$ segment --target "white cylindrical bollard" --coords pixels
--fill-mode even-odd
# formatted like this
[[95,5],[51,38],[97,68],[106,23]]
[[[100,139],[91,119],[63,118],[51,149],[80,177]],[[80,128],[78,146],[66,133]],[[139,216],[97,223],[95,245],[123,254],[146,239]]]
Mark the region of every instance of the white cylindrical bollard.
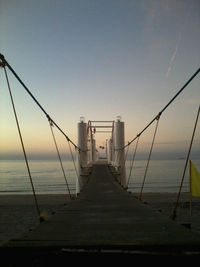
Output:
[[115,167],[119,174],[119,180],[122,186],[125,187],[126,187],[126,179],[125,160],[125,149],[123,148],[125,144],[124,127],[124,122],[121,122],[119,118],[114,124],[114,137],[115,163]]
[[82,121],[78,123],[78,147],[81,149],[77,158],[78,164],[78,175],[76,183],[76,193],[78,194],[84,185],[85,183],[85,179],[84,177],[85,171],[84,171],[87,166],[87,144],[87,123],[84,123],[83,119]]

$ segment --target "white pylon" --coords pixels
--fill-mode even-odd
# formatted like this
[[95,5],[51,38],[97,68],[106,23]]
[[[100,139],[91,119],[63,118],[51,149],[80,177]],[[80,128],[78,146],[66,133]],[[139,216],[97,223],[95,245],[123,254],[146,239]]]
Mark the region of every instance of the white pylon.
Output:
[[122,186],[125,187],[126,187],[126,179],[125,160],[125,151],[124,147],[125,143],[124,126],[124,122],[121,121],[121,118],[118,117],[116,122],[114,124],[114,142],[115,160],[115,167],[119,175],[119,180]]
[[78,171],[78,176],[76,182],[76,194],[80,193],[80,192],[86,181],[84,176],[85,174],[85,170],[87,166],[88,161],[87,156],[88,158],[87,143],[87,123],[85,123],[83,117],[81,117],[81,119],[79,123],[78,124],[78,146],[80,149],[78,157],[77,155]]

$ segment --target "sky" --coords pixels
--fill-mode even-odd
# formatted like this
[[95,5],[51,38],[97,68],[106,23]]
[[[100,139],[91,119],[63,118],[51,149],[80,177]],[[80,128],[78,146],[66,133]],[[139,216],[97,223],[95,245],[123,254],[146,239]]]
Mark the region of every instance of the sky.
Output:
[[[85,121],[92,120],[115,120],[119,114],[125,123],[125,129],[126,143],[136,136],[146,125],[167,103],[200,66],[200,0],[61,0],[0,0],[0,51],[47,112],[74,142],[77,143],[77,126],[80,116],[85,116]],[[160,120],[156,142],[156,148],[160,151],[185,151],[190,140],[195,119],[200,100],[200,83],[199,74],[176,100],[163,114]],[[30,154],[49,153],[55,151],[47,119],[8,70],[9,79],[26,148]],[[0,68],[0,155],[17,154],[21,149],[3,69]],[[55,130],[56,138],[61,149],[68,152],[68,145],[63,137]],[[198,125],[194,143],[193,150],[200,151],[200,128]],[[144,148],[151,142],[154,125],[143,137]],[[105,141],[108,136],[99,133],[96,137],[98,145],[105,145]]]

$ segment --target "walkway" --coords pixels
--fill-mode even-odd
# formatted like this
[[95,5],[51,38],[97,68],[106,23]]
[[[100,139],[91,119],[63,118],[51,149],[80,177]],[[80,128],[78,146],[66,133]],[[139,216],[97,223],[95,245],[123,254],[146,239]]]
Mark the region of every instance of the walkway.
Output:
[[150,206],[144,204],[122,189],[120,185],[115,181],[106,164],[95,164],[89,182],[77,198],[61,209],[54,215],[50,221],[40,224],[38,228],[33,231],[26,234],[20,239],[11,241],[6,245],[7,247],[40,249],[47,250],[61,251],[65,253],[76,251],[110,251],[115,252],[124,251],[128,251],[132,253],[140,253],[144,254],[149,253],[188,253],[188,251],[200,251],[200,237],[190,231],[167,218],[158,212],[153,211]]

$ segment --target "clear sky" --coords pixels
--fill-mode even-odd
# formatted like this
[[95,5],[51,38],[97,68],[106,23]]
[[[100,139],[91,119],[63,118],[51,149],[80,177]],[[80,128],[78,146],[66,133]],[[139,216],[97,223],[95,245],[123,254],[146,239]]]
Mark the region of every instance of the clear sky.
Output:
[[[126,125],[126,142],[132,139],[165,105],[200,66],[200,0],[194,0],[53,0],[0,0],[0,51],[51,116],[75,143],[77,138],[77,126],[80,116],[84,116],[86,120],[114,120],[120,114]],[[200,82],[199,75],[162,116],[159,127],[157,142],[161,150],[166,150],[170,147],[176,149],[187,144],[190,138],[200,99]],[[20,122],[27,149],[33,153],[54,151],[47,119],[8,71]],[[20,145],[6,84],[3,69],[0,69],[0,113],[1,139],[0,144],[1,154],[12,153],[20,151]],[[198,127],[195,139],[195,149],[200,149],[200,127]],[[144,142],[151,140],[152,136],[151,132],[144,137]],[[97,136],[98,142],[103,144],[104,136]],[[59,135],[60,146],[64,147],[63,140]]]

